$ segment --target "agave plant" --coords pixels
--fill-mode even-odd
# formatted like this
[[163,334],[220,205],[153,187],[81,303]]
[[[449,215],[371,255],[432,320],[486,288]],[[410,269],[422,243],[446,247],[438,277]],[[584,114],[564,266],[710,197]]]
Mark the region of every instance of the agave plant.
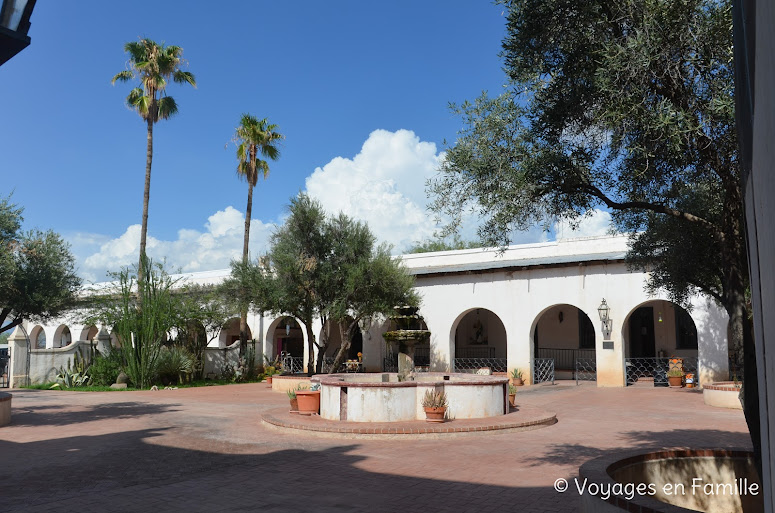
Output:
[[438,408],[447,407],[448,405],[447,397],[444,391],[438,391],[430,389],[425,392],[422,403],[422,407],[433,408]]
[[56,377],[57,382],[50,387],[50,389],[59,388],[72,388],[85,386],[89,384],[90,378],[86,373],[82,373],[78,371],[73,371],[72,369],[61,366]]

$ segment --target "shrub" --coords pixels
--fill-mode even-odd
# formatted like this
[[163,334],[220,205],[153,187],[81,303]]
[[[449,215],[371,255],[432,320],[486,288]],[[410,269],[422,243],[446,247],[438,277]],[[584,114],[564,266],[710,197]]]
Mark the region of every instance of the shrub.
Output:
[[193,373],[195,361],[194,356],[183,348],[174,347],[163,347],[157,361],[157,371],[159,379],[165,384],[179,383],[185,381],[189,375]]
[[110,386],[115,382],[123,367],[123,359],[120,351],[116,350],[109,350],[104,356],[99,353],[96,354],[89,369],[94,385],[105,386]]

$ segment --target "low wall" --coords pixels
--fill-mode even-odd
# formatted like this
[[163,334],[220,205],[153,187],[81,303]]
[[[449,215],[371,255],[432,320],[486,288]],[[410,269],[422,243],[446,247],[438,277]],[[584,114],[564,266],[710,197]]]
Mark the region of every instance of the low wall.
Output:
[[277,375],[272,376],[272,390],[275,392],[284,392],[295,389],[300,385],[308,389],[311,387],[310,377],[306,376],[292,375],[283,376]]
[[224,372],[224,370],[228,364],[234,369],[238,368],[239,360],[239,348],[240,342],[237,341],[231,345],[225,348],[206,348],[204,355],[204,375],[213,374],[220,377]]
[[734,409],[742,410],[742,404],[739,397],[740,387],[739,383],[729,382],[715,382],[703,387],[703,397],[705,404],[710,406]]
[[83,357],[88,362],[90,358],[92,347],[92,343],[88,341],[76,341],[63,348],[39,349],[34,349],[30,351],[30,367],[29,374],[30,384],[37,384],[51,382],[55,381],[56,377],[61,367],[67,368],[69,362],[72,367],[75,360],[75,355],[80,352],[79,357]]
[[12,395],[8,393],[4,393],[0,392],[0,427],[10,424],[11,419]]

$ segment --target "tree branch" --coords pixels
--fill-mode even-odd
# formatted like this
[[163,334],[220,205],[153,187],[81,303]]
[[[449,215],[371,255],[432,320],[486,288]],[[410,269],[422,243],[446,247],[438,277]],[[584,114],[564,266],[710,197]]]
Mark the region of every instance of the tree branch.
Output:
[[696,215],[662,205],[641,201],[635,201],[617,202],[610,198],[596,186],[587,183],[583,186],[587,193],[588,193],[604,202],[609,208],[617,210],[639,209],[646,210],[667,215],[690,222],[697,223],[703,226],[712,232],[719,243],[725,241],[725,235],[716,225],[705,219]]

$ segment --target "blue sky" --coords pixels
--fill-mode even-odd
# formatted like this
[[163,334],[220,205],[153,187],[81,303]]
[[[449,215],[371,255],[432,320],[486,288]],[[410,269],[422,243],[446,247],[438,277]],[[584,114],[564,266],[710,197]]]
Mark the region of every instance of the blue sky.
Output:
[[[38,2],[32,15],[31,46],[0,68],[0,95],[4,100],[0,145],[0,175],[3,195],[13,191],[13,201],[25,207],[25,228],[54,229],[71,242],[82,275],[90,280],[103,280],[105,271],[136,261],[145,161],[146,130],[143,121],[123,104],[130,84],[110,85],[111,76],[125,68],[124,43],[143,37],[181,46],[199,88],[172,85],[167,92],[179,102],[179,115],[156,125],[149,220],[149,253],[186,272],[224,267],[240,253],[247,185],[237,178],[234,145],[227,146],[242,112],[269,118],[285,136],[280,160],[271,164],[270,177],[255,190],[250,252],[261,253],[275,223],[281,222],[289,198],[302,189],[319,198],[330,211],[340,210],[369,222],[379,237],[394,243],[399,250],[432,233],[434,228],[425,208],[424,180],[433,173],[447,141],[453,141],[461,122],[448,111],[447,104],[477,97],[483,89],[498,94],[504,77],[498,55],[504,31],[503,7],[480,1],[183,2],[156,1],[151,9],[132,8],[126,3],[81,0],[77,2]],[[538,229],[522,237],[525,242],[543,237]]]

